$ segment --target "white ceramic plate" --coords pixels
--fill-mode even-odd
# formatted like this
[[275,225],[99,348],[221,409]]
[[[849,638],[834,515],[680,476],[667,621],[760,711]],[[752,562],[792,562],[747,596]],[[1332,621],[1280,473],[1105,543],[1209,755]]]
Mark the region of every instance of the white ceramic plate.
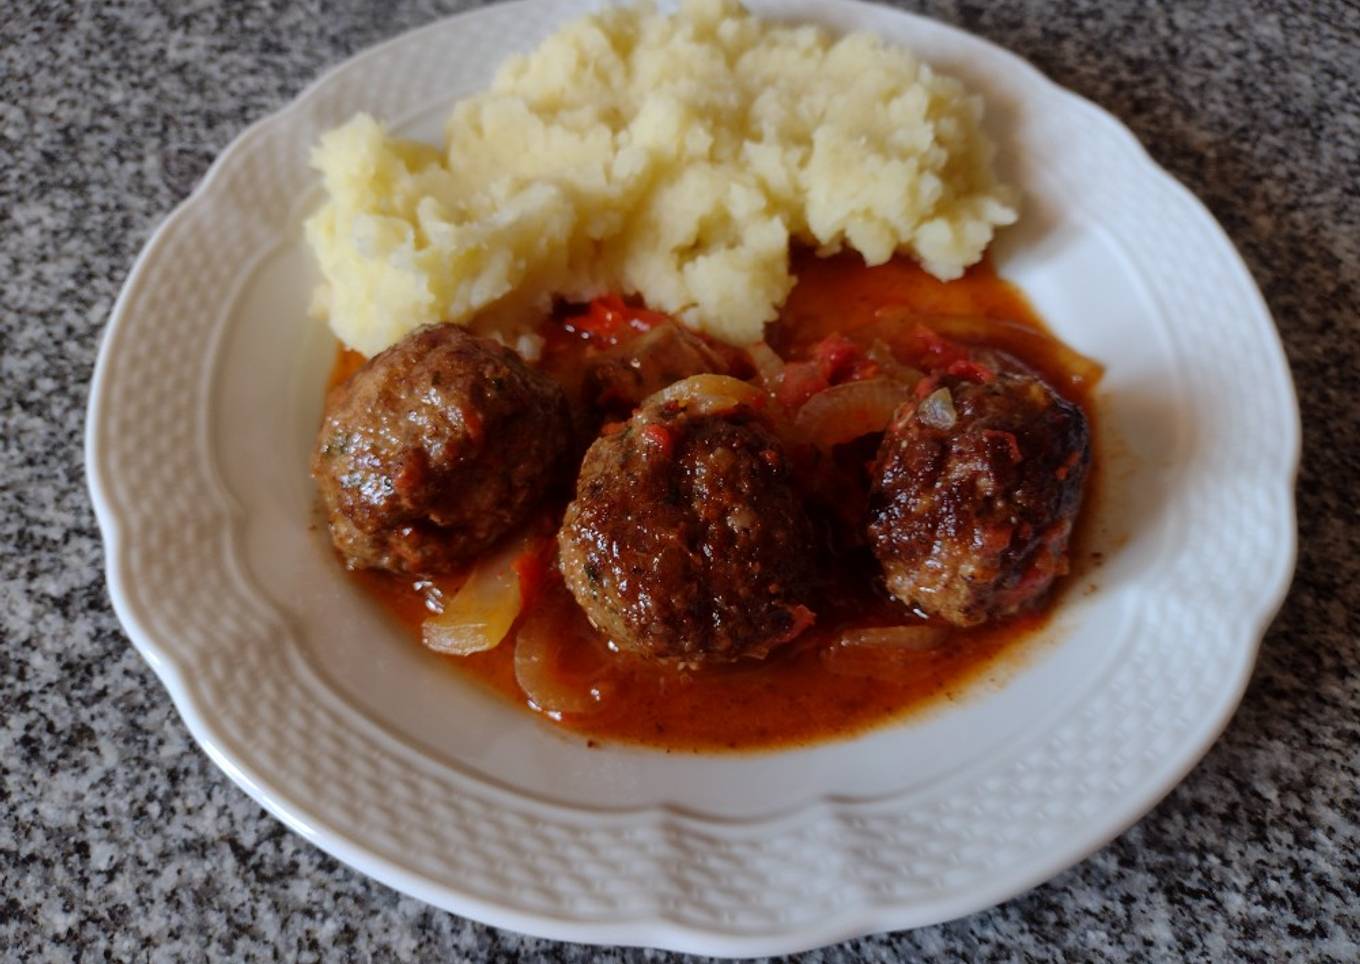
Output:
[[106,543],[111,597],[127,632],[164,682],[196,739],[237,783],[306,839],[386,884],[459,914],[541,936],[735,955],[789,952],[873,931],[924,925],[980,910],[1035,885],[1090,853],[1151,808],[1205,752],[1234,710],[1294,564],[1292,485],[1298,450],[1297,412],[1285,360],[1263,301],[1229,242],[1195,198],[1151,162],[1124,127],[1001,49],[937,23],[852,0],[754,3],[762,12],[884,34],[983,92],[1007,171],[1028,196],[1022,225],[1003,233],[995,257],[1065,341],[1108,364],[1102,403],[1111,463],[1103,526],[1117,544],[1087,587],[1067,592],[1049,639],[1008,679],[916,721],[815,748],[743,757],[670,755],[639,749],[596,749],[466,685],[414,645],[345,579],[312,519],[306,460],[335,343],[305,315],[313,274],[298,227],[319,196],[306,157],[318,134],[363,108],[407,133],[435,140],[453,98],[484,86],[503,55],[527,48],[586,4],[541,0],[480,9],[397,38],[332,71],[288,108],[245,131],[142,252],[112,315],[93,385],[87,440],[91,489]]

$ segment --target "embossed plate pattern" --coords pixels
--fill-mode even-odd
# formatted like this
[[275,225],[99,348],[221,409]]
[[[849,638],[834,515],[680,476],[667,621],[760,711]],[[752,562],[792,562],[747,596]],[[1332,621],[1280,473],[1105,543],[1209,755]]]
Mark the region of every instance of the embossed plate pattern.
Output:
[[983,92],[1007,174],[1026,190],[1026,216],[994,249],[1002,273],[1019,281],[1061,337],[1109,364],[1100,408],[1107,433],[1118,441],[1101,510],[1112,547],[1106,564],[1066,595],[1050,639],[1010,674],[926,716],[837,744],[747,757],[669,755],[631,748],[592,749],[469,687],[409,643],[345,582],[311,520],[306,455],[334,342],[304,316],[312,277],[298,225],[318,197],[306,153],[320,132],[364,108],[403,132],[434,139],[451,100],[484,84],[503,55],[526,48],[588,3],[544,1],[503,4],[439,22],[368,51],[328,74],[283,111],[244,132],[144,249],[114,310],[95,375],[86,436],[91,489],[107,548],[109,589],[122,624],[163,681],[197,740],[238,784],[308,840],[391,886],[458,913],[541,936],[732,955],[789,952],[868,932],[927,924],[979,910],[1037,884],[1100,846],[1151,807],[1204,753],[1238,704],[1261,635],[1289,583],[1294,551],[1292,484],[1298,453],[1297,409],[1282,352],[1266,308],[1241,261],[1204,208],[1150,160],[1123,126],[997,47],[933,22],[851,0],[753,3],[763,13],[882,33]]

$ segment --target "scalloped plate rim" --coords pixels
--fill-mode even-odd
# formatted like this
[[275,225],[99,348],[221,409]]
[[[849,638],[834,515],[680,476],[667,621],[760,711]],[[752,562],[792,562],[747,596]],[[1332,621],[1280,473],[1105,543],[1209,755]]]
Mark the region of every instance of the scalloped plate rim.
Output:
[[[1126,803],[1097,838],[1073,840],[1023,875],[999,878],[989,892],[973,892],[960,899],[860,906],[799,929],[760,935],[691,927],[665,914],[626,920],[591,921],[514,910],[447,887],[375,855],[341,831],[308,821],[304,806],[289,806],[245,765],[224,750],[174,655],[140,621],[123,588],[127,573],[118,518],[104,493],[108,486],[96,414],[107,391],[108,357],[130,294],[140,285],[175,224],[209,195],[235,155],[267,126],[284,122],[339,76],[386,49],[480,12],[476,8],[420,26],[365,49],[324,72],[281,109],[250,124],[221,153],[192,192],[156,228],[134,262],[101,338],[86,414],[85,458],[89,490],[106,552],[105,568],[110,597],[118,619],[165,687],[194,738],[225,773],[263,807],[316,846],[375,879],[436,906],[498,926],[538,936],[584,942],[658,946],[695,953],[746,955],[786,953],[823,945],[878,930],[928,925],[989,907],[1033,887],[1094,852],[1153,808],[1201,759],[1226,726],[1246,689],[1262,637],[1287,594],[1298,550],[1292,488],[1298,471],[1301,441],[1299,412],[1278,329],[1271,323],[1269,310],[1241,256],[1201,201],[1156,163],[1129,129],[1103,108],[1056,84],[1016,54],[971,33],[966,36],[1004,56],[1011,69],[1023,69],[1114,130],[1197,210],[1258,305],[1254,319],[1274,346],[1278,388],[1288,400],[1293,430],[1283,442],[1284,496],[1270,501],[1284,503],[1289,538],[1270,577],[1271,591],[1260,595],[1251,624],[1252,639],[1237,662],[1238,671],[1212,713],[1204,715],[1194,747],[1174,753],[1162,778]],[[961,29],[900,10],[891,11],[898,16],[965,34]],[[652,815],[685,822],[702,822],[702,818],[663,809]],[[537,0],[514,0],[501,6],[534,7]],[[823,799],[805,809],[846,805]],[[867,6],[862,0],[841,0]]]

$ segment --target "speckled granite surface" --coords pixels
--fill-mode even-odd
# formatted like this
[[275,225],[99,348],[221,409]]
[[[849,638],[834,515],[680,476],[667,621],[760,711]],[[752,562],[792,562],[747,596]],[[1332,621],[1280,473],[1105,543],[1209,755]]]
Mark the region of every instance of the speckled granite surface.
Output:
[[[384,4],[298,2],[172,3],[135,0],[83,7],[9,0],[0,16],[0,958],[272,958],[628,960],[665,956],[648,951],[597,951],[517,937],[435,911],[366,880],[293,836],[234,787],[193,744],[161,687],[119,630],[103,590],[101,545],[84,489],[81,444],[85,398],[99,336],[132,260],[156,223],[190,191],[215,155],[247,124],[281,106],[325,67],[374,42],[468,4],[414,0]],[[993,959],[1358,959],[1360,948],[1360,525],[1354,484],[1360,473],[1360,202],[1360,9],[1345,0],[1183,4],[1038,0],[991,4],[938,0],[919,8],[1006,45],[1129,123],[1156,158],[1204,198],[1244,253],[1278,320],[1300,390],[1307,439],[1299,493],[1301,545],[1297,583],[1271,631],[1242,709],[1205,762],[1145,820],[1081,865],[1000,908],[943,926],[862,940],[811,954],[808,960]]]

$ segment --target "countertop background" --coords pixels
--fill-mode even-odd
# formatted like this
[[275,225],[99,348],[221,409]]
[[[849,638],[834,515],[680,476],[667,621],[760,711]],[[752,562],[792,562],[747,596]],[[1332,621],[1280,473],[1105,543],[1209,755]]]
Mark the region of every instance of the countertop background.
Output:
[[[367,880],[295,837],[231,784],[192,742],[164,691],[118,627],[104,592],[101,545],[86,493],[81,448],[87,389],[100,336],[126,271],[153,228],[191,190],[213,159],[246,125],[282,106],[326,67],[375,42],[472,4],[464,2],[123,2],[71,5],[8,0],[0,17],[0,958],[422,959],[653,960],[659,952],[584,949],[500,932],[432,909]],[[942,926],[855,941],[806,956],[809,961],[898,960],[924,956],[969,959],[1356,959],[1360,954],[1360,490],[1360,8],[1344,0],[1196,3],[1023,0],[995,3],[941,1],[903,4],[997,41],[1126,121],[1157,159],[1205,200],[1244,254],[1279,323],[1302,401],[1306,451],[1298,488],[1301,548],[1295,585],[1265,641],[1259,665],[1240,712],[1207,758],[1151,815],[1085,862],[1002,907]]]

